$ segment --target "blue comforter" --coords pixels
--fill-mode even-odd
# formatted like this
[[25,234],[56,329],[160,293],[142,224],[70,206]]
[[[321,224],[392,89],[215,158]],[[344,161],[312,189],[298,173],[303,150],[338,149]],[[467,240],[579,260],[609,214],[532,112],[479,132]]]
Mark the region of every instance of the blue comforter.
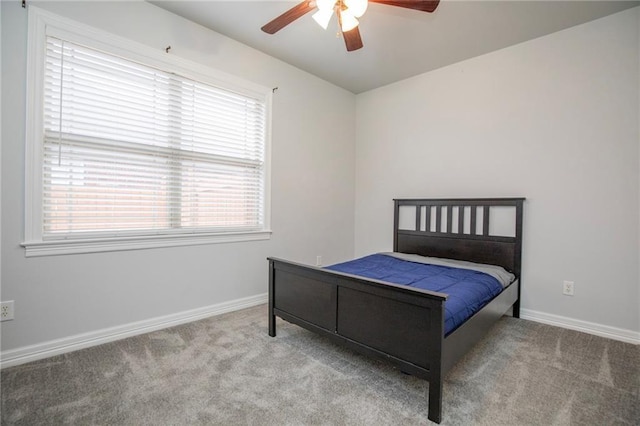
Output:
[[497,279],[485,273],[471,270],[412,262],[381,254],[376,254],[326,267],[328,269],[360,276],[447,294],[448,298],[445,303],[445,335],[449,334],[501,292],[503,288]]

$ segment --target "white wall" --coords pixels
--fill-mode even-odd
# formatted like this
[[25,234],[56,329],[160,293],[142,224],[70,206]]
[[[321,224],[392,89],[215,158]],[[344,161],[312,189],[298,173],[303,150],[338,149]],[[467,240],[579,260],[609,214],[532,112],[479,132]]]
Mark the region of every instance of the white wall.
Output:
[[[531,315],[609,329],[639,340],[639,223],[639,8],[634,9],[453,65],[357,96],[355,255],[392,249],[392,197],[465,197],[526,196],[523,257],[523,308]],[[562,296],[561,281],[575,280],[575,297]]]
[[20,244],[23,238],[25,82],[27,31],[27,14],[18,1],[3,1],[2,6],[2,193],[2,300],[15,300],[15,320],[2,323],[2,350],[4,354],[26,353],[67,342],[74,336],[109,328],[267,293],[267,256],[277,256],[314,264],[317,255],[322,255],[326,263],[350,258],[353,253],[353,235],[355,139],[355,96],[311,75],[145,2],[109,2],[29,3],[78,21],[160,49],[172,45],[171,53],[239,76],[268,87],[279,87],[273,100],[272,157],[272,239],[267,241],[78,255],[26,258]]

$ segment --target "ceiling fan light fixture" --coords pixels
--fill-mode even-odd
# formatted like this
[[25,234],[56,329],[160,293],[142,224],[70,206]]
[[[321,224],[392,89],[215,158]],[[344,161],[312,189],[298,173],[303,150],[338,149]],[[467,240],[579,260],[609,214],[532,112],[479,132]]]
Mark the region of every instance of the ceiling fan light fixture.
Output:
[[350,31],[356,27],[357,27],[359,23],[356,17],[351,13],[348,8],[340,13],[340,18],[341,28],[342,32],[346,32]]
[[319,9],[317,12],[312,15],[313,19],[324,29],[326,30],[333,14],[333,10],[331,9]]
[[[311,11],[317,9],[313,17],[326,30],[334,12],[337,16],[338,24],[348,52],[354,51],[363,47],[362,39],[360,35],[358,19],[365,13],[368,7],[368,0],[303,0],[260,28],[266,34],[274,34]],[[434,12],[441,0],[370,0],[376,3],[427,12]]]
[[344,0],[344,4],[347,8],[347,9],[355,18],[359,18],[364,15],[367,9],[368,5],[368,0]]

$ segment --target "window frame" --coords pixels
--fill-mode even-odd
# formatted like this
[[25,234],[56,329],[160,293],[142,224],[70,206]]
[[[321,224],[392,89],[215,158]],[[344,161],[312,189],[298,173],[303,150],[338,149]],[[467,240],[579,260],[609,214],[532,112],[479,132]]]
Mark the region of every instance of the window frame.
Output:
[[[272,90],[265,87],[195,62],[180,58],[163,50],[159,51],[150,47],[59,16],[30,5],[28,27],[26,126],[25,133],[25,215],[24,241],[20,244],[25,248],[25,257],[127,250],[245,241],[265,240],[270,238],[270,190]],[[43,156],[42,141],[44,126],[43,98],[44,92],[44,68],[47,36],[52,36],[93,48],[194,80],[238,93],[263,97],[265,101],[265,137],[263,213],[264,220],[263,229],[248,231],[203,232],[199,230],[171,230],[151,234],[143,231],[138,236],[80,237],[50,240],[43,239],[43,179],[42,172]]]

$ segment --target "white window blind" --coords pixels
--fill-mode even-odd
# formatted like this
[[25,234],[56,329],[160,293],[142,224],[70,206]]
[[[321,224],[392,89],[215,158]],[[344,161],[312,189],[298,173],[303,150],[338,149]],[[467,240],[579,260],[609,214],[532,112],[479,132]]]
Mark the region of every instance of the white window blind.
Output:
[[264,228],[265,178],[266,100],[258,94],[253,96],[213,86],[53,37],[47,35],[44,93],[42,232],[43,239],[183,233],[210,233],[260,230]]

